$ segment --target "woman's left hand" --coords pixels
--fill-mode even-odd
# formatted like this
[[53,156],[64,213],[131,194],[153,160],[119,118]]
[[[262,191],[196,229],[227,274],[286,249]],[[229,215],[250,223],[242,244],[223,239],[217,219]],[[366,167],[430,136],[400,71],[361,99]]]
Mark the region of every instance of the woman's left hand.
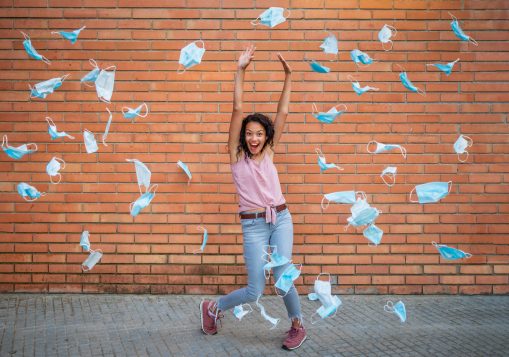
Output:
[[283,66],[284,69],[286,74],[291,74],[292,70],[291,68],[279,52],[278,55],[277,53],[278,58]]

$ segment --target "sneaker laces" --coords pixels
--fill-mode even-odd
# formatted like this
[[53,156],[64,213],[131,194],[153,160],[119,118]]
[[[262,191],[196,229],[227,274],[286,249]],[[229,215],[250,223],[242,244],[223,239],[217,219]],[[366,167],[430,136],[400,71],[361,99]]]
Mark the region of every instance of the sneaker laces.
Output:
[[297,336],[299,328],[296,328],[292,326],[291,329],[286,332],[288,334],[288,338],[295,338]]
[[212,306],[212,309],[216,311],[216,313],[213,313],[210,309],[210,304],[208,308],[207,307],[207,312],[210,317],[214,319],[214,325],[218,326],[217,325],[217,321],[219,321],[222,329],[222,323],[221,319],[225,316],[222,314],[217,312],[217,303],[214,302]]

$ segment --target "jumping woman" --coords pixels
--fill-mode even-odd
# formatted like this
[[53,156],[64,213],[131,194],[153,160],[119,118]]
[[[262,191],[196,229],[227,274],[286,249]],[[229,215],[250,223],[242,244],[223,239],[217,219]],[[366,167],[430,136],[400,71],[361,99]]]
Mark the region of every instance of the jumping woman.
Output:
[[[239,213],[242,226],[244,257],[248,275],[248,285],[214,301],[204,299],[200,305],[202,331],[210,335],[217,334],[217,321],[223,317],[223,312],[239,305],[255,301],[263,294],[265,283],[264,266],[266,262],[268,246],[273,251],[291,261],[293,244],[293,225],[291,215],[285,203],[285,199],[282,193],[278,174],[273,162],[274,153],[273,149],[279,142],[288,113],[291,89],[291,69],[282,56],[277,54],[285,72],[285,79],[274,122],[264,114],[256,113],[243,117],[243,87],[245,71],[254,57],[255,47],[251,45],[243,52],[238,60],[228,144],[232,174],[239,198]],[[302,324],[301,308],[298,293],[293,284],[287,293],[278,290],[278,294],[284,295],[284,302],[292,324],[283,343],[283,349],[292,350],[300,347],[306,338],[306,332]],[[274,281],[278,281],[290,263],[273,268]]]

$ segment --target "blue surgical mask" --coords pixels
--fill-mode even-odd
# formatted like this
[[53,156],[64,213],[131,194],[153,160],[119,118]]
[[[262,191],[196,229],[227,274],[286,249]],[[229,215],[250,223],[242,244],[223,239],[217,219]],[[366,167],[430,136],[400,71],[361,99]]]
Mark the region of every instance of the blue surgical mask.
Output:
[[90,254],[88,258],[82,263],[82,270],[85,272],[91,270],[101,259],[103,255],[102,250],[98,249],[99,250],[90,250]]
[[30,37],[26,34],[23,32],[21,32],[23,35],[25,39],[23,42],[23,47],[24,45],[25,50],[30,57],[37,60],[40,60],[49,65],[52,63],[45,57],[39,54],[35,49],[31,43]]
[[349,75],[348,78],[351,82],[353,90],[355,91],[358,96],[359,94],[359,96],[368,91],[377,91],[380,89],[379,88],[368,86],[361,87],[359,82],[355,80],[354,79],[353,77]]
[[[458,156],[458,161],[463,162],[467,161],[469,155],[468,151],[466,151],[467,147],[471,147],[473,143],[472,139],[469,137],[464,135],[460,135],[454,144],[453,147]],[[466,156],[464,160],[461,157],[462,153],[463,154],[466,153]]]
[[340,167],[333,163],[327,163],[325,157],[319,148],[316,148],[315,151],[317,153],[318,157],[318,164],[320,169],[320,173],[322,173],[327,170],[329,169],[336,168],[340,171],[344,169]]
[[22,182],[17,185],[17,191],[22,198],[26,201],[34,201],[38,199],[40,197],[46,195],[46,193],[44,192],[40,192],[34,187],[27,184],[27,183]]
[[[328,124],[332,123],[335,119],[347,110],[347,108],[345,104],[343,104],[333,107],[327,112],[318,112],[316,105],[313,102],[313,116],[321,122]],[[338,111],[337,108],[338,106],[342,106],[343,110]]]
[[356,201],[354,205],[351,207],[351,211],[352,215],[349,217],[347,219],[348,224],[345,229],[346,229],[350,226],[358,227],[359,226],[369,225],[373,223],[379,215],[381,211],[369,205],[366,200],[361,200]]
[[313,60],[308,63],[313,71],[319,73],[329,73],[331,69],[325,66],[324,66]]
[[[432,203],[437,202],[442,199],[446,197],[449,193],[452,186],[452,181],[447,182],[431,182],[415,186],[410,193],[410,202],[417,203],[417,202],[422,204],[427,203]],[[417,195],[418,201],[412,200],[412,194],[415,189]]]
[[136,201],[131,203],[130,206],[130,212],[131,216],[136,217],[142,209],[146,208],[151,202],[155,196],[155,191],[159,185],[155,184],[153,186],[149,188],[146,193],[142,194]]
[[30,98],[38,98],[45,99],[48,95],[52,93],[61,86],[63,82],[70,74],[67,74],[62,77],[58,77],[47,80],[43,82],[37,83],[33,88],[29,85],[31,91]]
[[276,328],[277,324],[279,323],[280,319],[271,317],[271,316],[266,313],[264,306],[260,303],[259,302],[261,295],[259,295],[256,301],[256,304],[260,310],[262,316],[265,320],[269,321],[272,325],[271,330],[275,328]]
[[351,60],[357,65],[361,64],[366,65],[372,64],[373,60],[370,56],[363,52],[357,49],[355,49],[350,52]]
[[[332,202],[343,204],[354,204],[356,201],[358,196],[365,200],[367,195],[362,191],[339,191],[334,193],[325,194],[321,202],[322,209],[326,209],[331,201]],[[327,204],[328,205],[324,206],[324,200],[327,200]]]
[[400,318],[401,322],[405,322],[407,317],[406,314],[406,309],[404,303],[400,300],[395,304],[394,305],[392,301],[388,301],[387,303],[384,307],[384,311],[396,314],[399,318]]
[[81,31],[87,27],[85,26],[71,32],[61,31],[54,31],[50,33],[55,34],[59,34],[64,38],[70,41],[72,43],[70,44],[75,44]]
[[[58,184],[61,180],[61,175],[59,172],[60,170],[65,168],[65,162],[62,158],[53,157],[47,165],[46,167],[46,171],[49,176],[50,176],[50,180],[52,184]],[[58,181],[53,181],[53,177],[58,177]]]
[[[233,313],[238,320],[241,321],[244,316],[253,311],[252,306],[251,308],[250,304],[242,304],[234,307],[233,312]],[[249,308],[249,310],[245,310],[243,309],[243,305],[247,305]]]
[[94,153],[98,151],[98,146],[95,137],[93,133],[86,129],[84,129],[83,135],[85,147],[87,153]]
[[[128,107],[124,107],[123,106],[122,111],[124,118],[128,119],[132,119],[137,117],[144,118],[148,115],[149,111],[148,107],[146,103],[142,103],[141,105],[134,109]],[[145,109],[145,114],[140,114],[143,108]]]
[[75,139],[74,137],[70,135],[65,132],[58,132],[57,128],[51,117],[46,117],[46,120],[48,124],[48,132],[51,138],[51,140],[55,140],[62,137],[67,137],[71,139]]
[[475,45],[476,46],[478,46],[478,43],[471,37],[465,34],[461,28],[456,17],[449,12],[449,15],[452,17],[453,21],[449,24],[451,24],[451,28],[456,36],[458,38],[463,41],[467,41]]
[[401,82],[404,86],[406,88],[413,92],[418,93],[424,96],[425,96],[426,93],[424,91],[417,87],[413,85],[413,84],[408,78],[407,73],[403,71],[403,72],[400,73],[399,76]]
[[[189,44],[181,49],[179,60],[179,68],[177,72],[179,74],[184,73],[188,69],[200,63],[205,52],[205,48],[203,40],[198,40]],[[201,47],[197,47],[197,43],[201,43]],[[185,67],[182,71],[181,66]]]
[[141,186],[145,186],[145,191],[146,193],[150,186],[151,176],[151,172],[145,164],[140,161],[136,159],[126,159],[127,162],[132,162],[135,164],[135,168],[140,194],[142,194]]
[[[38,147],[35,143],[30,143],[21,145],[17,147],[10,146],[8,143],[8,139],[7,134],[3,136],[2,148],[5,153],[10,157],[17,160],[22,158],[25,155],[30,154],[37,151]],[[28,148],[31,147],[32,149]]]
[[332,54],[337,55],[338,53],[338,41],[334,34],[330,33],[323,41],[323,42],[320,46],[326,54]]
[[112,120],[112,115],[111,111],[107,108],[106,109],[109,114],[109,118],[106,125],[104,133],[102,135],[102,142],[104,146],[108,146],[106,143],[107,135],[108,137],[110,127]]
[[260,24],[267,26],[272,28],[286,21],[286,19],[289,15],[289,9],[286,17],[284,15],[285,9],[280,7],[271,7],[261,13],[259,17],[251,22],[252,25],[256,26]]
[[[263,250],[262,260],[267,263],[263,266],[265,278],[268,280],[270,277],[270,272],[273,268],[285,265],[291,261],[286,257],[277,253],[277,246],[264,245]],[[268,250],[269,246],[271,248],[271,252],[269,254]],[[266,258],[270,258],[270,260]]]
[[[293,282],[300,276],[301,270],[297,268],[295,264],[290,264],[284,271],[279,278],[275,284],[276,290],[276,294],[283,297],[286,296],[293,285]],[[277,289],[280,291],[284,292],[284,295],[280,295]],[[300,264],[301,269],[303,264]]]
[[[96,90],[99,100],[104,101],[102,102],[110,103],[114,88],[115,76],[116,70],[116,66],[110,66],[100,71],[95,81]],[[107,70],[112,69],[109,71]]]
[[203,238],[201,247],[197,250],[194,251],[193,254],[202,253],[204,250],[206,246],[208,239],[208,233],[207,229],[201,226],[197,227],[198,230],[202,230],[203,232]]
[[[391,38],[396,36],[397,32],[397,30],[392,26],[385,24],[379,32],[378,34],[378,38],[379,40],[382,44],[382,46],[385,51],[389,51],[391,50],[393,46],[393,42]],[[388,42],[391,46],[387,48],[385,46]]]
[[365,228],[363,232],[364,237],[368,239],[372,244],[376,246],[376,245],[380,244],[384,232],[378,227],[373,224],[372,224]]
[[[396,144],[385,144],[375,141],[369,141],[366,147],[368,153],[375,154],[393,150],[395,149],[399,149],[400,150],[403,157],[406,158],[406,149],[400,145]],[[370,148],[373,144],[377,144],[374,150],[370,150]]]
[[87,84],[88,82],[95,83],[101,71],[95,60],[91,59],[89,59],[89,63],[94,67],[91,71],[81,78],[80,82],[85,84],[87,86],[92,87],[92,85]]
[[188,177],[188,183],[189,185],[192,178],[192,175],[187,165],[181,161],[179,160],[177,163],[177,165],[181,168],[182,168]]
[[[392,187],[395,183],[396,179],[397,167],[387,166],[382,172],[380,176],[384,182],[387,186]],[[388,177],[390,181],[388,182],[385,177],[387,176]]]
[[[310,297],[313,301],[315,296],[322,304],[311,317],[311,323],[314,324],[320,320],[315,321],[314,318],[315,315],[319,315],[322,319],[334,316],[338,308],[342,303],[338,296],[332,296],[332,292],[330,274],[326,273],[320,273],[314,283],[314,295]],[[327,281],[319,280],[320,276],[325,274],[329,276],[329,280]]]
[[447,260],[454,260],[466,258],[469,258],[473,255],[469,253],[465,253],[464,251],[444,245],[438,244],[436,242],[432,242],[432,243],[439,252],[442,257],[443,258]]
[[89,231],[83,231],[81,235],[80,241],[80,245],[82,248],[83,249],[88,252],[90,250]]
[[459,60],[459,58],[454,61],[446,64],[442,64],[438,63],[434,64],[427,64],[427,66],[434,66],[443,72],[448,76],[450,75],[454,66]]

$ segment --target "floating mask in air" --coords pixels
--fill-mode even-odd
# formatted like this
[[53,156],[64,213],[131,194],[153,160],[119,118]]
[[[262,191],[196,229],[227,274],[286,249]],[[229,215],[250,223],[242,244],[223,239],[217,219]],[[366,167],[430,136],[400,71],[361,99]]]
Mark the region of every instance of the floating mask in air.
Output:
[[327,163],[325,157],[319,148],[315,148],[315,152],[317,153],[318,157],[318,165],[320,169],[320,173],[321,173],[329,169],[336,168],[341,171],[341,170],[345,170],[333,163]]
[[141,195],[143,193],[141,189],[142,186],[146,187],[145,188],[145,192],[149,189],[150,185],[151,176],[151,172],[145,164],[140,161],[136,159],[126,159],[126,161],[135,163],[135,168],[139,189]]
[[[141,105],[134,109],[127,107],[122,107],[122,111],[124,118],[129,119],[133,119],[137,117],[144,118],[148,115],[149,111],[148,107],[146,103],[142,103]],[[141,114],[143,108],[145,109],[145,113]]]
[[331,33],[329,33],[329,35],[324,39],[322,44],[320,46],[326,54],[332,54],[337,55],[339,50],[338,49],[338,41],[335,35]]
[[[379,40],[382,44],[383,49],[386,51],[390,51],[393,47],[393,42],[391,38],[395,37],[397,33],[397,30],[392,26],[385,24],[379,32],[378,34],[378,38]],[[390,47],[385,45],[390,43]]]
[[2,146],[2,150],[10,157],[16,160],[20,159],[24,156],[31,153],[36,152],[38,148],[36,144],[34,143],[23,144],[17,147],[10,146],[8,143],[8,139],[7,135],[4,135],[3,138]]
[[[375,141],[369,141],[366,147],[368,153],[375,154],[376,154],[397,149],[401,151],[402,156],[406,159],[406,149],[400,145],[396,144],[385,144]],[[376,145],[373,149],[373,144],[377,144]],[[372,150],[369,150],[371,146]]]
[[36,84],[32,88],[29,84],[30,92],[30,99],[34,98],[38,98],[45,99],[48,95],[52,93],[57,89],[62,86],[62,84],[69,75],[70,74],[66,74],[65,76],[53,78]]
[[75,44],[81,31],[87,27],[85,26],[82,27],[76,30],[70,32],[62,31],[54,31],[50,33],[55,34],[59,34],[64,38],[70,41],[72,43],[70,44]]
[[451,24],[451,28],[456,36],[458,38],[463,41],[467,41],[475,45],[476,46],[478,46],[478,44],[476,40],[475,40],[471,37],[465,34],[461,28],[456,17],[449,12],[450,17],[451,16],[453,20],[450,24]]
[[399,318],[400,318],[401,322],[405,322],[407,317],[406,313],[406,309],[404,303],[400,300],[395,304],[394,305],[392,301],[388,301],[386,305],[384,307],[384,311],[396,314]]
[[[339,116],[347,110],[347,106],[344,104],[340,104],[333,107],[328,111],[326,112],[318,112],[316,105],[313,102],[312,109],[313,111],[312,115],[318,120],[323,123],[329,124],[331,123]],[[341,106],[345,109],[337,111],[337,108]]]
[[454,66],[459,60],[459,58],[454,61],[446,64],[442,64],[438,63],[434,64],[427,64],[427,66],[434,66],[444,73],[448,76],[450,75]]
[[[458,160],[461,162],[466,162],[468,158],[469,154],[467,150],[466,151],[467,148],[472,146],[473,142],[471,138],[467,136],[463,135],[460,135],[454,144],[453,147],[458,156]],[[465,154],[466,152],[466,156],[463,160],[461,156],[461,155]]]
[[203,237],[202,244],[199,249],[194,251],[193,254],[202,253],[203,253],[208,240],[208,233],[207,229],[201,226],[197,227],[198,230],[202,230],[203,232]]
[[[290,11],[280,7],[270,7],[262,13],[254,20],[250,22],[254,26],[260,25],[264,25],[272,28],[286,21],[286,20],[290,15]],[[287,16],[283,16],[285,11],[287,11]]]
[[51,140],[54,140],[63,137],[67,137],[71,139],[75,139],[74,137],[70,135],[65,132],[58,132],[57,128],[51,117],[46,117],[46,120],[48,124],[48,132],[51,138]]
[[[200,63],[205,52],[205,48],[203,40],[198,40],[189,44],[181,49],[179,60],[179,67],[177,71],[178,74],[184,73],[188,69]],[[201,43],[201,47],[197,47],[197,43]],[[182,71],[181,67],[185,68]]]
[[439,252],[442,257],[443,258],[447,260],[456,260],[465,258],[469,258],[473,255],[472,254],[464,252],[464,251],[454,248],[450,247],[446,245],[438,244],[437,243],[433,241],[432,243]]
[[[321,204],[322,209],[326,209],[331,201],[332,202],[343,204],[355,204],[358,198],[366,200],[366,196],[365,192],[361,191],[337,191],[339,192],[334,192],[327,194],[326,193],[322,199]],[[327,204],[325,207],[324,202],[327,199]]]
[[31,42],[30,37],[25,33],[20,31],[23,36],[24,36],[25,40],[23,41],[23,45],[26,52],[31,58],[38,60],[40,60],[49,65],[51,64],[50,60],[49,60],[45,57],[39,54],[33,46]]
[[[452,181],[447,182],[431,182],[415,186],[410,193],[410,197],[409,198],[410,202],[417,203],[417,202],[422,204],[438,202],[440,200],[444,198],[449,194],[452,187]],[[416,201],[412,199],[412,194],[415,190],[418,200]]]

